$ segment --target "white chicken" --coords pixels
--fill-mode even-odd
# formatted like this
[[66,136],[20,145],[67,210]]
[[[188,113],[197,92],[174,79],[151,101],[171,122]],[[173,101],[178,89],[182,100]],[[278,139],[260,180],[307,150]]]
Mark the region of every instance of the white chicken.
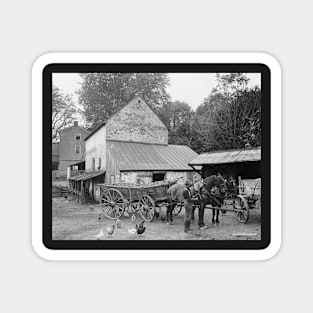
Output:
[[131,219],[133,223],[136,219],[136,217],[134,213],[131,218]]
[[118,218],[116,221],[116,226],[117,228],[121,228],[122,227],[122,223],[120,219]]
[[128,233],[131,235],[136,235],[137,233],[137,229],[135,228],[130,228],[132,229],[128,229]]
[[104,233],[102,229],[101,229],[99,234],[97,236],[96,234],[96,239],[99,240],[105,239],[104,238]]
[[108,236],[112,236],[114,232],[115,227],[114,223],[113,225],[109,225],[107,229],[107,232]]

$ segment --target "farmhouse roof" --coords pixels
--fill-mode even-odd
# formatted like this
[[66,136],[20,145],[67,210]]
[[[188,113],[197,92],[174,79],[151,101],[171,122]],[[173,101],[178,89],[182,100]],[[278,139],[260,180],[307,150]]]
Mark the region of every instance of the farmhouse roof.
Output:
[[79,131],[82,131],[89,134],[90,131],[79,125],[78,126],[78,122],[76,121],[74,121],[73,125],[68,126],[64,128],[60,129],[60,132],[64,133],[65,132],[71,131],[74,127],[74,129],[79,129]]
[[129,104],[135,100],[136,99],[140,100],[138,101],[143,101],[152,111],[161,122],[164,126],[165,127],[167,128],[163,121],[160,119],[158,115],[154,112],[149,104],[140,97],[138,96],[132,99],[132,100],[128,102],[124,105],[116,112],[105,121],[101,123],[92,131],[86,136],[84,140],[86,141],[87,140],[92,136],[99,130],[104,126],[105,126],[110,119],[117,114]]
[[195,166],[200,165],[211,165],[218,164],[233,163],[253,161],[261,161],[261,146],[256,148],[240,149],[233,150],[213,151],[215,152],[202,153],[195,158],[189,162],[189,165]]
[[155,170],[174,171],[186,171],[193,170],[187,164],[198,155],[198,154],[188,147],[180,145],[169,145],[151,144],[116,141],[111,141],[107,140],[107,150],[109,155],[117,164],[120,171],[138,171],[142,170],[151,171]]

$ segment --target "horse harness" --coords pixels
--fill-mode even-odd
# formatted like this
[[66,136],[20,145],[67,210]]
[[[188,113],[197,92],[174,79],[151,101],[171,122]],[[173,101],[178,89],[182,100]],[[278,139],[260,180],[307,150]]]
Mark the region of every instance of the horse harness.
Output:
[[[220,198],[222,197],[217,197],[215,192],[209,191],[204,187],[206,186],[204,186],[200,188],[198,192],[198,196],[199,200],[201,200],[201,196],[204,195],[209,196],[211,199],[212,200],[221,205],[224,204],[220,202],[219,198]],[[205,189],[205,192],[201,194],[202,189]]]

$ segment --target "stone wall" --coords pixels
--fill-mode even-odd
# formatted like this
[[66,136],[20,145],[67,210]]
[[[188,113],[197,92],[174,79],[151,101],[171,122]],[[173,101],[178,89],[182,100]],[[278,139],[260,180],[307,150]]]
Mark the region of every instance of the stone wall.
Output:
[[112,140],[129,141],[158,144],[168,144],[168,131],[166,127],[157,116],[143,100],[137,97],[107,121],[107,139]]
[[[132,172],[121,172],[120,175],[120,180],[122,183],[139,184],[147,185],[153,182],[153,173],[158,173],[157,171],[150,172],[148,171],[134,171]],[[165,172],[165,174],[164,180],[171,181],[175,180],[179,178],[184,182],[186,179],[191,180],[193,180],[193,172],[191,171],[185,172],[181,171],[179,172],[171,171],[167,171],[169,172]],[[163,171],[159,173],[163,173],[164,173]]]

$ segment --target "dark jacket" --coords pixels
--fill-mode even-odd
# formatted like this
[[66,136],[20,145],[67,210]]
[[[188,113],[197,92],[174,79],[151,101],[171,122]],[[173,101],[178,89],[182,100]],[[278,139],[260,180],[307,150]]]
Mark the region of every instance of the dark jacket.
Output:
[[183,193],[182,194],[185,200],[191,200],[191,193],[189,189],[188,188],[184,188]]

